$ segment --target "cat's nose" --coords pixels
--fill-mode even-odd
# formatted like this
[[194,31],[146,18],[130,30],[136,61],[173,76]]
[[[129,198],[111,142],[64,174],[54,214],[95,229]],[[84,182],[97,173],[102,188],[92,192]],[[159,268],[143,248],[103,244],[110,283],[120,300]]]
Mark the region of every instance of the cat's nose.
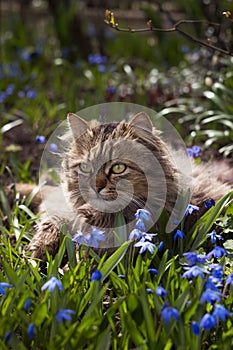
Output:
[[96,192],[100,193],[100,191],[104,189],[106,186],[107,182],[105,178],[97,178],[96,181],[96,185],[95,189],[96,187]]

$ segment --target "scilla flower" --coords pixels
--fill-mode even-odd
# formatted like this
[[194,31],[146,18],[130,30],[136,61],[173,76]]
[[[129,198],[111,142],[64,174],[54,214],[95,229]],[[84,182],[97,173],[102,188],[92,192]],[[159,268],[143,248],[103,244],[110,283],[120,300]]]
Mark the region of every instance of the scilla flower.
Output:
[[63,288],[62,282],[57,279],[57,278],[53,276],[53,277],[50,278],[41,288],[42,292],[43,291],[47,289],[50,291],[48,292],[52,292],[54,291],[56,287],[61,291],[65,290]]
[[151,243],[152,242],[144,241],[140,240],[140,241],[134,244],[134,247],[141,247],[139,253],[142,254],[147,250],[152,254],[154,253],[155,248],[155,244]]
[[102,277],[102,274],[100,270],[96,270],[92,273],[91,278],[91,282],[96,281],[100,281]]

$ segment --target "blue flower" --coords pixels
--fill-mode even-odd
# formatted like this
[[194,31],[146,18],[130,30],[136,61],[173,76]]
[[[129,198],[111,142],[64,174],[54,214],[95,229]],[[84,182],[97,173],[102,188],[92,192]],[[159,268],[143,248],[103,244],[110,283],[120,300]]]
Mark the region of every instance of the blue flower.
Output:
[[51,152],[55,152],[58,151],[58,147],[57,144],[53,143],[51,143],[50,146],[50,150]]
[[194,211],[198,211],[199,209],[199,207],[191,204],[189,204],[186,209],[185,213],[186,217],[187,215],[191,215]]
[[106,71],[106,66],[104,64],[100,64],[99,66],[98,64],[98,71],[101,73],[105,73]]
[[141,231],[145,231],[146,229],[146,227],[142,219],[139,218],[136,222],[136,229],[140,230]]
[[190,148],[188,148],[186,149],[189,157],[199,157],[201,153],[201,148],[198,146],[195,145]]
[[233,285],[233,274],[232,274],[228,276],[227,275],[226,281],[227,286],[229,283],[232,287]]
[[31,89],[27,91],[26,96],[31,99],[33,99],[37,97],[37,93],[33,90]]
[[129,240],[133,240],[137,239],[137,240],[141,238],[142,234],[142,230],[141,232],[139,229],[136,229],[132,230],[132,231],[129,236]]
[[200,322],[200,327],[207,331],[211,329],[212,328],[216,327],[217,321],[217,320],[216,316],[212,315],[208,313],[206,313],[202,318]]
[[102,274],[100,270],[96,270],[92,273],[91,278],[91,282],[96,281],[94,280],[99,281],[100,281],[102,277]]
[[172,307],[168,306],[167,308],[167,306],[163,308],[161,314],[161,318],[164,319],[164,320],[167,325],[170,321],[172,317],[173,318],[177,321],[179,321],[179,315],[178,310]]
[[175,234],[174,235],[174,240],[178,239],[178,238],[182,239],[185,238],[185,234],[180,230],[176,230]]
[[42,292],[43,291],[47,289],[50,291],[48,292],[52,292],[54,291],[56,287],[61,291],[65,290],[63,288],[62,282],[57,279],[57,278],[53,276],[53,277],[50,278],[41,288]]
[[199,157],[201,154],[201,148],[198,146],[194,145],[193,147],[192,145],[192,149],[195,157]]
[[185,270],[187,270],[182,276],[182,278],[189,278],[189,279],[193,277],[197,277],[199,276],[203,279],[205,277],[204,274],[206,271],[205,269],[198,266],[193,266],[191,267],[184,267]]
[[66,309],[61,309],[57,311],[56,319],[58,322],[62,322],[66,320],[69,321],[71,321],[72,320],[71,315],[76,313],[75,312],[74,310]]
[[6,90],[6,92],[7,96],[12,95],[13,91],[14,93],[15,85],[13,84],[9,84]]
[[112,95],[114,95],[116,91],[116,90],[115,86],[111,85],[108,87],[108,92]]
[[220,301],[221,299],[222,294],[219,292],[215,290],[209,289],[209,288],[205,290],[202,295],[200,301],[201,299],[201,303],[207,302],[208,303],[214,304],[216,301]]
[[21,54],[21,58],[26,61],[27,61],[27,62],[31,60],[31,53],[28,51],[22,51]]
[[153,275],[157,275],[158,274],[158,270],[154,268],[149,268],[148,271]]
[[12,288],[12,284],[11,286],[10,284],[5,282],[1,282],[0,285],[0,294],[5,295],[6,295],[6,293],[4,289],[5,288]]
[[193,152],[192,148],[186,148],[187,153],[189,157],[193,157],[194,156],[194,152]]
[[155,289],[157,290],[155,291],[158,296],[163,297],[167,296],[168,294],[166,290],[161,286],[159,286]]
[[34,336],[35,331],[35,327],[34,323],[30,323],[28,327],[28,332],[27,330],[28,334],[29,340],[32,340]]
[[83,243],[87,244],[87,240],[83,233],[82,232],[78,230],[76,235],[74,235],[74,238],[73,236],[72,241],[79,245],[81,245]]
[[144,241],[141,240],[135,244],[134,243],[134,247],[141,247],[139,253],[142,254],[147,250],[152,254],[154,253],[155,248],[155,244],[151,243],[152,242]]
[[185,256],[185,257],[189,262],[189,266],[193,266],[194,265],[198,262],[198,258],[196,253],[194,252],[186,252],[188,253],[184,253],[183,256]]
[[19,99],[20,98],[24,98],[25,96],[25,92],[23,91],[19,91],[18,94]]
[[204,206],[208,209],[210,209],[213,205],[214,207],[215,203],[214,199],[209,199],[211,200],[207,200],[204,202]]
[[165,245],[163,241],[162,240],[159,244],[158,249],[159,253],[160,252],[163,250]]
[[147,288],[146,291],[147,294],[152,294],[153,292],[153,290],[151,288]]
[[223,240],[223,237],[222,236],[217,234],[215,230],[213,230],[213,231],[207,234],[207,237],[211,238],[212,245],[213,244],[215,244],[217,239],[222,240]]
[[92,232],[87,234],[86,235],[87,244],[90,246],[94,247],[94,248],[98,249],[99,245],[98,246],[98,241],[105,241],[106,239],[105,234],[104,236],[104,231],[96,228],[97,227],[92,227]]
[[229,316],[229,317],[233,314],[229,311],[223,306],[219,304],[215,304],[213,314],[215,316],[218,318],[219,318],[223,321],[225,321],[227,316]]
[[221,281],[221,278],[222,280],[224,274],[222,265],[218,264],[215,264],[213,267],[212,271],[212,275],[216,281]]
[[150,212],[145,209],[138,209],[135,214],[135,218],[138,219],[140,219],[148,221],[150,220],[151,216]]
[[27,298],[24,304],[24,310],[27,311],[28,311],[31,306],[31,298]]
[[33,292],[36,297],[38,297],[39,296],[39,292],[35,289],[33,289]]
[[200,328],[197,322],[195,321],[193,321],[191,325],[191,329],[194,334],[198,336],[200,335]]
[[227,253],[225,249],[219,246],[216,246],[212,251],[208,253],[207,257],[208,257],[209,260],[211,257],[220,258],[224,255],[227,255]]
[[181,52],[185,54],[188,54],[190,52],[190,48],[188,46],[184,45],[182,45],[181,48]]
[[102,56],[99,54],[91,54],[89,55],[88,56],[88,60],[89,64],[93,65],[106,64],[107,62],[107,58],[106,56]]
[[46,140],[45,136],[39,135],[36,136],[36,141],[40,144],[44,144]]
[[12,331],[8,330],[10,331],[7,331],[4,335],[4,339],[5,343],[8,343],[12,335]]
[[204,264],[208,257],[206,256],[208,255],[203,254],[199,254],[197,255],[198,261],[198,263]]
[[146,232],[142,233],[142,237],[141,240],[144,241],[149,240],[147,241],[152,241],[152,238],[156,236],[158,234],[144,233]]
[[105,241],[106,239],[105,235],[104,234],[103,235],[104,231],[96,228],[97,227],[92,226],[92,232],[88,233],[85,236],[81,231],[77,231],[78,233],[73,237],[72,241],[76,242],[76,244],[80,245],[83,243],[84,243],[97,249],[99,248],[99,247],[98,241]]
[[118,278],[122,279],[125,279],[125,275],[121,274],[120,275],[119,273]]
[[0,103],[4,102],[7,97],[7,94],[4,92],[0,92]]
[[222,287],[222,283],[221,285],[217,280],[216,282],[216,279],[211,276],[209,276],[204,285],[204,288],[207,289],[211,289],[217,291],[218,291],[218,289]]

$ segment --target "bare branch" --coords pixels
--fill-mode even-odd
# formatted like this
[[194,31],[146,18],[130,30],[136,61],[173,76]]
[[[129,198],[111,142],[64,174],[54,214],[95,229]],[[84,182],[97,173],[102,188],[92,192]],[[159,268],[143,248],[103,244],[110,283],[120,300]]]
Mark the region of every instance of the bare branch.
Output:
[[180,27],[184,24],[203,23],[210,25],[217,26],[221,25],[218,23],[211,22],[204,20],[180,20],[173,24],[173,26],[169,28],[161,28],[153,27],[152,21],[150,19],[147,23],[147,27],[143,28],[135,29],[130,27],[126,28],[121,28],[115,21],[114,13],[106,9],[105,16],[105,22],[110,26],[117,31],[123,32],[136,33],[149,32],[149,31],[169,33],[170,32],[177,32],[184,37],[193,42],[201,46],[205,47],[214,51],[217,51],[225,55],[233,56],[233,53],[226,49],[221,48],[211,44],[211,42],[206,42],[195,37]]

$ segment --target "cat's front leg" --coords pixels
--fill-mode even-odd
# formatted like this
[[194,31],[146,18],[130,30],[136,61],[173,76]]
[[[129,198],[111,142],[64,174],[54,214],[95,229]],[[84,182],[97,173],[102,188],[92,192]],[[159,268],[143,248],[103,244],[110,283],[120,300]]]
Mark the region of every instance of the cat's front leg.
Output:
[[62,227],[67,221],[63,218],[59,217],[55,215],[54,216],[46,218],[40,223],[38,225],[37,231],[35,235],[32,239],[27,248],[27,252],[30,252],[32,258],[37,258],[43,260],[47,260],[46,251],[53,256],[57,253],[59,247],[60,241],[60,232]]

